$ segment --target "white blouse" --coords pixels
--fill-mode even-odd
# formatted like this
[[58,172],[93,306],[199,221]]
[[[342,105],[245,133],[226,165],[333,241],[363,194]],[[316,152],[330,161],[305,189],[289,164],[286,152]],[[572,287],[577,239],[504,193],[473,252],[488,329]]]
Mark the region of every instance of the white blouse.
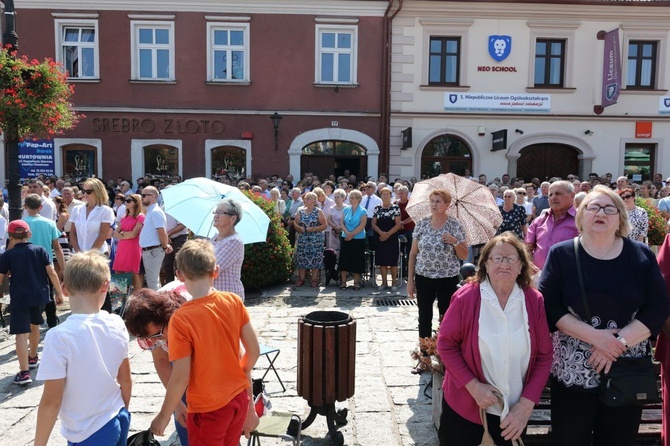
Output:
[[[86,204],[82,204],[77,206],[73,209],[69,219],[75,226],[78,244],[81,251],[86,251],[91,249],[100,232],[101,224],[106,223],[114,224],[115,219],[114,212],[110,207],[102,205],[92,209],[87,218],[86,213]],[[100,248],[100,253],[107,253],[109,249],[106,240]]]
[[479,345],[483,372],[487,382],[497,388],[502,395],[505,402],[505,408],[503,412],[497,404],[486,409],[488,413],[504,418],[509,412],[509,408],[520,400],[530,358],[530,337],[528,319],[523,290],[515,284],[504,310],[501,307],[497,296],[487,279],[480,284],[481,296],[481,306],[479,318]]

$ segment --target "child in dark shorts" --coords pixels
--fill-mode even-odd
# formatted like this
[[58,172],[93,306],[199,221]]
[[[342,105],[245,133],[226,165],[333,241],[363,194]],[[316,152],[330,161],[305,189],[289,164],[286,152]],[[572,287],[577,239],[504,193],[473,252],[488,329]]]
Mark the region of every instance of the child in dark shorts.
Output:
[[14,334],[16,338],[16,351],[20,370],[13,380],[13,384],[24,385],[32,382],[30,371],[38,366],[39,362],[37,351],[40,336],[39,327],[44,322],[42,315],[45,305],[50,301],[49,282],[50,280],[56,292],[56,303],[62,303],[62,293],[59,280],[47,252],[43,247],[27,242],[31,235],[29,226],[25,221],[16,220],[9,224],[8,231],[10,242],[8,249],[0,258],[0,285],[4,280],[6,275],[11,273],[10,288],[10,334]]

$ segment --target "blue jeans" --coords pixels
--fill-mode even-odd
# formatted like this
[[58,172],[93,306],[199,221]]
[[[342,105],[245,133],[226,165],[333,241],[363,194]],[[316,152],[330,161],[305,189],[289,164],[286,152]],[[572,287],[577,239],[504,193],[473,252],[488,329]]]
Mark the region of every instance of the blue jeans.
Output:
[[81,442],[74,443],[68,441],[68,446],[126,446],[131,416],[125,407],[120,410],[118,414],[100,429]]
[[[181,445],[184,446],[188,446],[188,435],[186,427],[183,426],[177,421],[176,416],[173,415],[174,422],[177,434],[180,440]],[[182,400],[186,405],[186,394],[184,394],[182,398]]]

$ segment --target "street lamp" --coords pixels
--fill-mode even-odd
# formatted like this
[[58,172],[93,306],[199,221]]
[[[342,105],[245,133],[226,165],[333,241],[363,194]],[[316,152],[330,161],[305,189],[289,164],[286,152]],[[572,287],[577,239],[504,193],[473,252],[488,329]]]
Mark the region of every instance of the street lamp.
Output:
[[277,113],[279,112],[274,112],[274,113],[270,118],[272,121],[274,129],[275,143],[275,151],[279,150],[278,149],[278,130],[280,121],[283,117]]
[[[8,122],[4,137],[5,137],[6,158],[5,162],[7,185],[9,200],[9,216],[11,221],[21,218],[21,202],[20,191],[21,187],[20,183],[18,149],[19,144],[18,129],[15,122]],[[10,53],[18,50],[18,36],[15,30],[15,12],[13,0],[4,0],[5,9],[4,12],[4,23],[5,27],[2,34],[3,45],[7,48]]]

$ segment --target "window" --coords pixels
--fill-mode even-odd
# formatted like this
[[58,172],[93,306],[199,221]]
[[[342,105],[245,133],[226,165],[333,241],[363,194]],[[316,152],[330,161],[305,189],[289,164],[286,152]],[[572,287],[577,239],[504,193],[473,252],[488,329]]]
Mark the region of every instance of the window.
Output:
[[535,87],[564,87],[565,45],[565,40],[536,39],[535,60],[534,83]]
[[247,155],[247,150],[234,146],[220,146],[211,149],[211,178],[218,180],[223,177],[227,177],[229,180],[234,181],[234,184],[245,178],[246,173]]
[[70,79],[99,79],[98,64],[98,44],[97,21],[68,21],[56,20],[56,43],[57,47],[56,56],[57,62],[61,63]]
[[175,147],[164,145],[149,145],[144,148],[144,162],[145,172],[155,177],[166,178],[171,178],[175,175],[179,175],[179,150]]
[[357,70],[357,26],[343,27],[337,27],[317,25],[317,44],[316,83],[333,84],[355,84],[357,80],[356,76]]
[[656,144],[647,144],[629,143],[625,145],[624,160],[624,175],[636,182],[641,182],[653,179],[653,169],[655,165],[655,154]]
[[140,80],[156,80],[165,81],[174,80],[174,28],[172,23],[160,22],[134,22],[132,28],[131,44],[133,48],[133,58],[132,63],[133,79]]
[[65,176],[78,180],[91,177],[97,177],[97,152],[95,147],[83,144],[70,144],[62,147],[63,171]]
[[208,47],[209,45],[208,63],[209,81],[232,82],[249,81],[249,24],[209,24]]
[[443,85],[447,84],[458,85],[459,81],[460,45],[460,38],[454,37],[430,37],[430,43],[429,66],[429,84],[434,85]]
[[630,40],[628,47],[628,52],[626,76],[626,88],[655,89],[657,53],[657,42],[643,41],[636,41]]
[[434,138],[426,144],[421,155],[421,178],[431,178],[441,174],[451,172],[457,175],[464,175],[466,169],[472,171],[472,162],[471,151],[467,143],[455,136],[449,135],[441,135]]

